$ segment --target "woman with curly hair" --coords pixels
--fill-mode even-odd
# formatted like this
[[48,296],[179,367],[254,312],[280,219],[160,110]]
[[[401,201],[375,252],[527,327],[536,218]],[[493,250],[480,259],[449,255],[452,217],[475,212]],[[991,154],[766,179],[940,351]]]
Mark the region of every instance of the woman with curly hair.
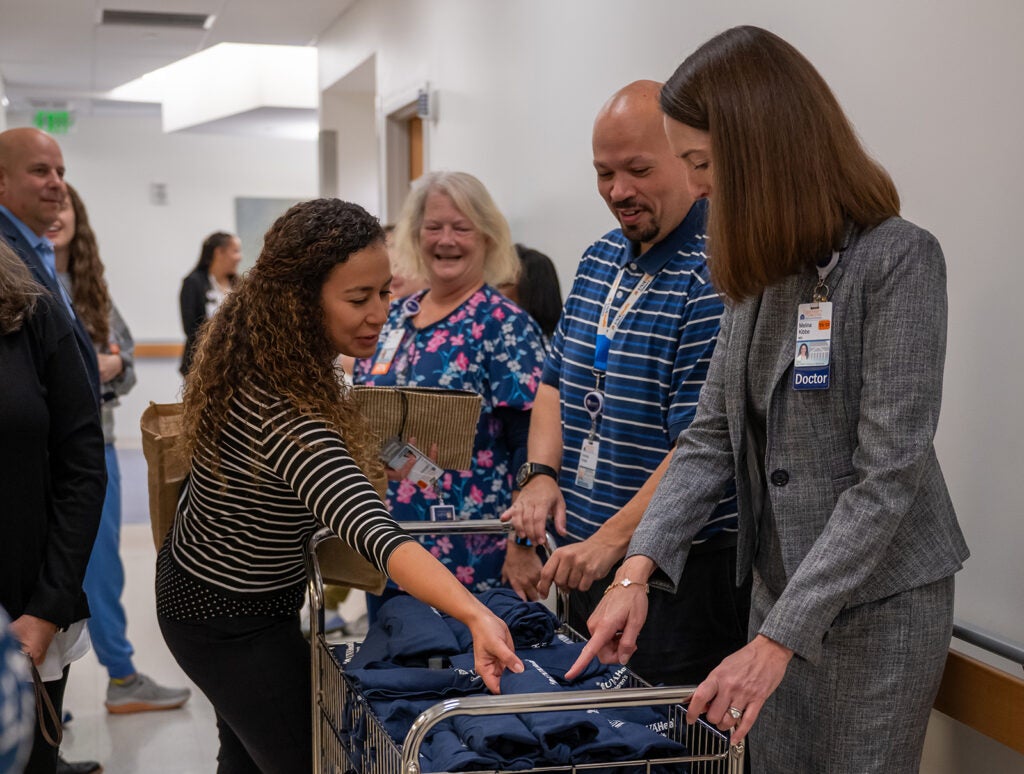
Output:
[[163,687],[149,677],[136,671],[132,658],[134,650],[127,637],[127,619],[121,600],[125,578],[119,553],[121,524],[121,476],[114,444],[114,409],[118,404],[118,397],[128,393],[135,386],[134,343],[130,330],[110,297],[97,242],[81,197],[71,185],[66,185],[67,194],[56,221],[46,234],[54,246],[57,275],[72,299],[75,310],[92,339],[97,355],[101,385],[101,416],[104,435],[107,476],[107,486],[100,529],[93,547],[84,584],[90,604],[89,634],[98,659],[109,675],[105,707],[114,714],[181,707],[190,696],[189,689]]
[[211,234],[204,240],[196,267],[183,279],[179,300],[182,323],[187,338],[179,371],[186,376],[190,368],[199,332],[203,324],[213,316],[237,282],[237,271],[242,257],[240,241],[236,235],[219,231]]
[[192,465],[172,530],[159,554],[157,566],[157,611],[163,635],[179,664],[208,697],[216,711],[221,744],[219,771],[295,772],[312,770],[309,646],[301,634],[298,613],[304,596],[303,544],[323,524],[421,600],[463,621],[472,630],[477,671],[495,692],[503,668],[522,669],[506,626],[477,601],[442,565],[394,523],[364,473],[380,466],[372,458],[369,427],[340,385],[334,363],[339,353],[362,358],[374,353],[390,302],[391,273],[381,225],[360,206],[333,199],[320,199],[292,206],[268,231],[260,258],[201,334],[184,393],[184,443]]

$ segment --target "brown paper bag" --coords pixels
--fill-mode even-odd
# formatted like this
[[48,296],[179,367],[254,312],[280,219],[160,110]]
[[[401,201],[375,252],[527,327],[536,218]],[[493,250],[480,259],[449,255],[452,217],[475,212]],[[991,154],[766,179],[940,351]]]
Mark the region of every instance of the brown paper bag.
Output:
[[158,551],[173,523],[180,493],[188,472],[188,464],[179,446],[182,423],[182,403],[162,404],[151,402],[142,415],[140,423],[144,456],[147,463],[148,477],[149,506],[152,532],[155,545]]
[[398,435],[404,440],[415,438],[417,447],[426,453],[435,442],[438,447],[437,465],[446,470],[465,470],[471,466],[474,450],[473,446],[481,408],[481,398],[476,392],[433,388],[355,386],[350,393],[381,442]]
[[[181,403],[159,404],[151,402],[143,413],[140,423],[142,432],[143,452],[147,463],[150,516],[154,543],[158,551],[173,523],[181,490],[188,473],[188,463],[180,446],[183,407]],[[355,551],[339,539],[325,542],[318,551],[324,582],[380,593],[386,583],[386,577]],[[379,481],[371,480],[379,495],[383,496],[388,481],[382,475]]]

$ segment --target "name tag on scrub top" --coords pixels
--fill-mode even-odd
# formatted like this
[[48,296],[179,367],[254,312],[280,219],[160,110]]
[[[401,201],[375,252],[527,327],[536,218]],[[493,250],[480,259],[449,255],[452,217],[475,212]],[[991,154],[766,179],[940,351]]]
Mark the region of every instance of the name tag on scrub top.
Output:
[[828,390],[830,381],[830,355],[832,324],[832,302],[827,302],[799,304],[794,365],[793,388],[797,390]]

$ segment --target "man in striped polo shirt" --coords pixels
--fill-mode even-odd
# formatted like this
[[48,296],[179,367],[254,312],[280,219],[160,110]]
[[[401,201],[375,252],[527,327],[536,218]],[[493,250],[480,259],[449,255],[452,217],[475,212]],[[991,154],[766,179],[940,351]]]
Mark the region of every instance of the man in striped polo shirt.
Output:
[[[665,469],[677,436],[692,420],[718,334],[723,305],[710,280],[704,248],[705,199],[694,201],[685,184],[681,159],[673,157],[663,130],[658,83],[640,80],[621,89],[604,105],[594,123],[593,152],[599,192],[620,224],[585,251],[552,343],[532,413],[527,462],[517,475],[519,497],[503,518],[512,520],[519,537],[508,549],[504,575],[521,597],[532,599],[545,595],[552,582],[572,590],[569,623],[585,634],[587,619],[602,596]],[[750,584],[735,587],[736,493],[728,491],[693,545],[677,595],[650,589],[650,611],[630,668],[652,683],[696,684],[727,655],[745,644]],[[530,544],[542,540],[550,517],[560,544],[545,566]]]

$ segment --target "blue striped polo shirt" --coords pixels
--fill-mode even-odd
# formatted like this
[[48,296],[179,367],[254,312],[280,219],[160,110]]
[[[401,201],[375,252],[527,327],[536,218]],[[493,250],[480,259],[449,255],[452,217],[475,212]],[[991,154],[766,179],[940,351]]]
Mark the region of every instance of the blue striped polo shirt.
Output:
[[[597,241],[583,255],[545,364],[543,382],[559,389],[564,438],[560,482],[566,505],[568,535],[575,540],[585,540],[634,496],[668,453],[679,433],[691,423],[718,334],[723,305],[711,282],[704,249],[706,200],[698,200],[678,228],[642,255],[636,255],[640,245],[629,240],[617,228]],[[582,444],[590,432],[591,420],[583,404],[585,394],[596,386],[593,368],[596,336],[602,308],[620,270],[624,272],[610,310],[610,319],[647,272],[655,278],[624,318],[611,343],[604,385],[604,408],[597,427],[600,452],[592,490],[575,484]],[[694,542],[701,542],[720,532],[737,530],[735,489],[729,488]]]

